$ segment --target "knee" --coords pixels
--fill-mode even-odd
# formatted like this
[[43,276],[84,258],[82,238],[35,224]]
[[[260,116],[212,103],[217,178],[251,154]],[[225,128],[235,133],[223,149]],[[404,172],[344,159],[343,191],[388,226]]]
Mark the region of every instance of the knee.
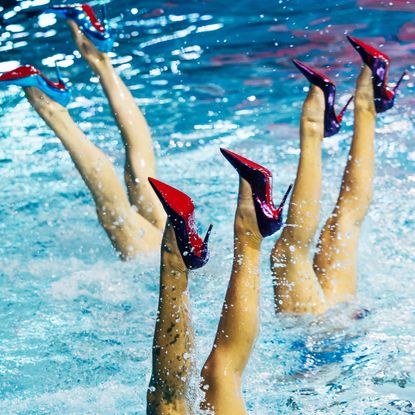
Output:
[[285,227],[281,236],[272,250],[271,255],[271,265],[276,267],[281,263],[287,263],[290,257],[299,255],[303,255],[307,256],[313,242],[313,239],[317,229],[318,224],[317,220],[315,224],[298,225],[290,227]]
[[[229,362],[224,357],[219,354],[214,354],[209,357],[202,370],[202,375],[201,388],[205,395],[201,407],[201,409],[215,412],[216,408],[220,413],[245,413],[237,409],[240,399],[241,378],[241,374],[234,370]],[[229,411],[229,402],[232,401],[231,407],[234,408],[232,412]]]
[[204,365],[201,372],[202,382],[203,385],[208,385],[212,384],[215,380],[220,377],[220,369],[222,365],[218,356],[213,350]]
[[226,351],[222,350],[218,352],[216,348],[210,355],[204,365],[201,372],[202,384],[206,387],[201,389],[209,389],[216,386],[224,381],[229,375],[233,376],[236,372],[232,359],[227,356]]
[[347,201],[340,201],[337,211],[335,223],[340,224],[345,224],[348,226],[354,226],[352,225],[360,226],[366,216],[370,206],[372,198],[372,194],[369,190],[368,193],[356,197],[352,204]]
[[117,230],[121,229],[125,226],[128,219],[126,212],[121,212],[118,207],[107,204],[97,207],[96,211],[99,219],[104,229],[112,234],[117,232]]

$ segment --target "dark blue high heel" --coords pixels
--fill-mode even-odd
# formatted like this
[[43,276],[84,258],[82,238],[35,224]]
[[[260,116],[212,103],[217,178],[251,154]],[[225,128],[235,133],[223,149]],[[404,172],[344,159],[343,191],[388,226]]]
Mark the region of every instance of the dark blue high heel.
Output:
[[29,64],[4,73],[0,75],[0,85],[8,86],[9,85],[16,85],[24,87],[35,87],[43,92],[53,100],[59,103],[60,105],[65,106],[69,103],[71,94],[69,90],[61,78],[58,67],[56,67],[58,78],[58,82],[53,82],[50,80],[37,69]]
[[210,224],[204,240],[200,238],[196,229],[194,214],[194,205],[192,199],[184,193],[154,178],[149,178],[150,183],[161,202],[168,216],[168,219],[173,227],[175,233],[178,246],[185,264],[188,269],[196,269],[201,267],[206,264],[209,258],[208,242],[212,227]]
[[75,5],[58,5],[43,10],[43,13],[54,13],[67,19],[72,20],[76,23],[84,34],[96,47],[96,48],[105,53],[111,51],[114,41],[114,37],[111,32],[106,17],[105,7],[103,5],[103,11],[104,17],[101,23],[90,5],[84,4],[77,4]]
[[388,75],[390,63],[390,59],[387,55],[358,39],[348,35],[347,38],[351,44],[360,55],[363,61],[372,71],[374,94],[374,100],[376,112],[379,113],[384,112],[393,107],[397,91],[402,80],[406,73],[406,71],[402,74],[395,87],[390,91],[387,87]]
[[341,111],[336,115],[334,107],[336,92],[336,87],[334,82],[328,77],[296,59],[293,59],[293,63],[307,79],[312,84],[318,87],[323,91],[325,98],[324,127],[324,137],[330,137],[337,133],[340,129],[343,115],[354,96],[350,97],[348,101]]
[[283,226],[283,208],[287,198],[293,185],[290,185],[283,198],[278,208],[275,208],[272,198],[272,175],[270,171],[262,166],[251,161],[229,150],[221,148],[220,150],[224,156],[232,165],[237,171],[239,175],[249,183],[251,187],[256,214],[257,221],[260,232],[263,237],[269,236],[278,231]]

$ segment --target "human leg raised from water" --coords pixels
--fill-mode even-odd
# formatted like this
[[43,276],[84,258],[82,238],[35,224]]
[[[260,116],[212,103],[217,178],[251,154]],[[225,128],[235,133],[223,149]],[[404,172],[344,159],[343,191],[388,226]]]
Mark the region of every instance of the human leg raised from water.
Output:
[[321,233],[318,244],[318,250],[314,258],[314,269],[327,299],[330,304],[348,300],[355,295],[357,282],[357,253],[361,225],[371,203],[374,169],[374,146],[376,113],[375,109],[372,76],[369,67],[365,65],[362,70],[356,84],[354,119],[354,132],[350,150],[342,181],[340,192],[335,208],[326,223]]
[[189,269],[199,268],[207,262],[209,256],[207,244],[210,230],[203,241],[198,235],[194,225],[194,206],[192,200],[185,194],[170,186],[151,178],[150,182],[155,192],[160,199],[168,215],[161,247],[161,260],[159,298],[158,311],[154,335],[153,346],[152,374],[147,396],[147,415],[185,415],[194,413],[194,400],[190,399],[189,392],[190,377],[194,374],[193,359],[193,333],[189,313],[188,283]]
[[189,313],[188,282],[189,272],[184,263],[177,244],[172,225],[167,223],[162,242],[159,297],[158,311],[153,343],[153,353],[152,374],[147,396],[147,415],[177,414],[184,415],[193,413],[192,405],[189,401],[189,377],[194,373],[192,356],[194,344],[193,337],[193,331],[190,320]]
[[315,274],[310,256],[310,251],[313,245],[313,239],[319,223],[321,184],[321,144],[324,133],[324,113],[325,107],[323,91],[315,86],[311,86],[307,97],[303,105],[300,124],[300,143],[301,151],[297,174],[289,207],[286,225],[283,230],[271,253],[271,267],[274,279],[274,293],[276,310],[280,312],[307,313],[305,312],[318,313],[323,312],[327,306],[321,287]]
[[271,199],[271,175],[268,170],[238,155],[227,150],[221,150],[225,156],[238,171],[240,175],[238,202],[235,216],[234,229],[234,255],[232,271],[224,302],[221,316],[212,350],[202,370],[202,389],[205,393],[205,399],[201,408],[209,410],[218,415],[238,415],[247,413],[241,391],[242,377],[257,335],[259,318],[260,268],[260,251],[263,238],[270,235],[279,229],[282,224],[282,210],[285,198],[278,209],[275,209]]
[[113,67],[107,54],[99,51],[89,39],[84,35],[75,22],[68,20],[74,39],[83,57],[94,72],[99,78],[110,105],[113,114],[121,133],[126,152],[125,171],[125,177],[130,203],[136,207],[138,212],[157,227],[162,230],[165,222],[165,214],[160,203],[149,185],[147,178],[156,176],[156,164],[152,139],[148,125],[144,116],[138,107],[131,93]]
[[109,158],[89,140],[85,136],[72,119],[67,109],[51,99],[37,88],[27,87],[25,92],[30,103],[40,116],[55,133],[69,153],[75,165],[90,191],[95,201],[98,218],[108,235],[113,245],[123,259],[128,259],[143,251],[155,250],[161,239],[161,232],[131,207],[124,189]]
[[210,409],[216,414],[229,414],[238,415],[247,413],[241,391],[242,376],[258,332],[258,309],[260,282],[259,266],[262,237],[255,220],[255,211],[252,200],[252,192],[248,183],[240,178],[240,188],[235,219],[234,252],[234,258],[231,276],[225,298],[220,321],[212,350],[202,370],[203,386],[206,396],[203,405],[203,409]]

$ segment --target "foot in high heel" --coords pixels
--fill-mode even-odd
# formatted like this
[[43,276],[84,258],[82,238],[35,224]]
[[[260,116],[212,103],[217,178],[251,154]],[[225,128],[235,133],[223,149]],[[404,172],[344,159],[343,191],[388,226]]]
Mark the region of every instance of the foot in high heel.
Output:
[[70,102],[70,92],[61,78],[58,67],[56,67],[58,78],[58,82],[53,82],[50,80],[37,69],[29,64],[4,73],[0,75],[0,85],[6,86],[11,85],[16,85],[24,87],[36,87],[53,100],[59,103],[60,105],[65,106]]
[[194,214],[194,205],[192,199],[184,193],[160,181],[153,178],[149,178],[150,183],[161,202],[168,216],[168,219],[174,229],[178,246],[185,264],[188,269],[196,269],[201,267],[206,264],[209,258],[208,242],[212,226],[211,224],[203,241],[199,236],[196,229]]
[[323,91],[325,98],[324,127],[324,137],[329,137],[337,133],[340,129],[343,115],[354,96],[350,97],[348,101],[341,111],[336,115],[334,108],[336,89],[335,83],[330,79],[324,75],[298,60],[294,59],[292,60],[295,65],[307,79],[310,83],[318,87]]
[[114,37],[109,29],[108,22],[105,16],[105,7],[102,8],[104,17],[101,23],[90,5],[84,4],[76,4],[74,5],[59,5],[44,9],[42,13],[54,13],[75,22],[84,34],[95,46],[99,50],[105,53],[111,51],[114,43]]
[[272,198],[272,176],[271,172],[262,166],[251,161],[229,150],[221,148],[220,150],[224,156],[232,165],[237,171],[240,176],[250,184],[253,198],[258,226],[260,232],[263,237],[269,236],[278,231],[283,226],[283,208],[286,200],[291,190],[292,186],[290,185],[283,198],[278,208],[275,208]]
[[348,35],[347,38],[351,44],[360,55],[363,61],[372,71],[374,94],[374,100],[376,112],[379,113],[384,112],[393,107],[396,93],[401,82],[406,73],[406,71],[402,74],[395,87],[391,90],[387,88],[387,84],[390,61],[389,57],[385,54],[356,38]]

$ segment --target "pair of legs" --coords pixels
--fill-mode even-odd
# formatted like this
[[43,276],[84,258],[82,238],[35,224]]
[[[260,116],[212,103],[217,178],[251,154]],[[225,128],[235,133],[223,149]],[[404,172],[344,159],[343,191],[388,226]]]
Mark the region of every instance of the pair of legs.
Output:
[[301,152],[296,179],[288,213],[287,224],[283,231],[272,252],[271,263],[274,279],[275,306],[277,311],[300,313],[320,313],[325,311],[329,306],[352,298],[356,291],[357,269],[357,253],[360,228],[371,201],[374,170],[374,144],[376,116],[372,76],[370,69],[365,65],[361,72],[356,85],[353,138],[336,206],[324,226],[319,238],[317,250],[312,261],[310,253],[319,222],[321,183],[321,143],[323,136],[325,106],[323,92],[319,88],[312,86],[303,106],[300,131]]
[[93,44],[84,36],[75,23],[68,22],[77,45],[84,59],[99,78],[109,102],[112,112],[120,130],[126,152],[125,173],[126,193],[110,159],[88,139],[78,127],[66,109],[35,88],[31,87],[25,88],[26,95],[34,108],[55,133],[69,153],[75,165],[93,196],[99,220],[115,248],[124,259],[130,258],[140,252],[158,249],[161,239],[161,231],[166,217],[160,203],[149,185],[147,178],[155,175],[155,159],[150,132],[144,116],[137,106],[131,93],[113,68],[107,55],[97,50]]
[[[239,189],[238,206],[236,211],[234,229],[234,257],[232,271],[217,332],[212,350],[202,370],[203,385],[202,390],[206,393],[202,407],[217,414],[247,414],[241,392],[242,373],[246,365],[258,331],[259,273],[260,251],[262,238],[257,224],[251,186],[241,177]],[[167,222],[162,242],[159,307],[154,336],[152,375],[147,400],[147,415],[192,414],[196,412],[189,397],[189,377],[195,372],[192,360],[193,337],[188,308],[188,294],[187,290],[189,274],[183,262],[172,226]]]

